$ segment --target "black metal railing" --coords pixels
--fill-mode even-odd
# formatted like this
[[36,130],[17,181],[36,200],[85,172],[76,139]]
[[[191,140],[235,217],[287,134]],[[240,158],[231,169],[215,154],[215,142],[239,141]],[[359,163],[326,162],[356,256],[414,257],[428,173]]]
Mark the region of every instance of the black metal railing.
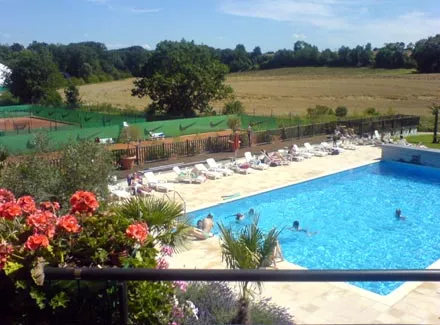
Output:
[[61,268],[45,267],[45,280],[108,281],[114,281],[118,282],[119,314],[120,324],[128,325],[129,314],[127,300],[127,290],[126,281],[212,281],[239,282],[243,281],[256,282],[347,282],[353,281],[364,282],[415,281],[440,282],[440,270],[429,269],[421,270],[275,270],[230,270],[216,269],[206,270],[170,269],[166,270],[146,269],[132,269],[110,268],[103,269],[95,268]]

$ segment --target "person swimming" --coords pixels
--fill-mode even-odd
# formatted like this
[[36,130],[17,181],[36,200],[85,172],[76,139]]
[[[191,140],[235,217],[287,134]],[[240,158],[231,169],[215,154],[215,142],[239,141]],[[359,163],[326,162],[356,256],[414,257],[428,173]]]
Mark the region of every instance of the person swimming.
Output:
[[237,213],[236,215],[235,213],[236,221],[240,221],[244,219],[246,217],[241,213]]
[[310,236],[317,234],[317,232],[310,232],[307,230],[300,227],[299,221],[295,220],[293,223],[292,227],[286,228],[293,231],[302,232],[306,233],[309,237]]
[[395,214],[396,219],[400,220],[402,219],[406,219],[406,217],[402,215],[401,209],[396,209]]
[[248,216],[251,217],[255,216],[256,214],[255,210],[252,208],[251,208],[248,213]]

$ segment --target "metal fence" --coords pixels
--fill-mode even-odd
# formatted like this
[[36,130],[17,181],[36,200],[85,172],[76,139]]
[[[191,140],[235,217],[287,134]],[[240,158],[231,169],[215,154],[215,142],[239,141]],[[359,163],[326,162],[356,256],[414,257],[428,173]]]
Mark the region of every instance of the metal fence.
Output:
[[[285,141],[332,134],[337,126],[344,126],[348,128],[352,128],[357,134],[361,135],[367,133],[371,133],[375,130],[389,132],[393,134],[397,134],[401,132],[403,128],[412,127],[417,128],[420,118],[417,116],[386,116],[364,119],[356,119],[306,125],[300,125],[283,128],[252,132],[252,143],[256,145],[270,143],[281,140]],[[185,157],[207,152],[212,153],[232,151],[232,148],[229,140],[232,140],[231,136],[219,136],[169,143],[161,143],[143,146],[127,149],[120,149],[112,151],[116,162],[124,155],[132,156],[136,156],[137,163],[140,164],[151,161],[164,160],[174,157]],[[241,146],[248,146],[248,136],[246,130],[240,134]]]
[[92,268],[61,268],[45,267],[45,279],[49,281],[56,280],[76,281],[78,285],[82,281],[102,282],[111,281],[118,291],[114,298],[117,305],[112,312],[113,318],[109,319],[109,324],[129,325],[129,312],[127,300],[127,281],[213,281],[236,282],[244,281],[255,282],[344,282],[356,281],[363,282],[369,281],[376,282],[399,281],[421,281],[440,282],[440,270],[322,270],[279,270],[275,272],[271,270],[198,270],[178,269],[158,270],[154,269]]

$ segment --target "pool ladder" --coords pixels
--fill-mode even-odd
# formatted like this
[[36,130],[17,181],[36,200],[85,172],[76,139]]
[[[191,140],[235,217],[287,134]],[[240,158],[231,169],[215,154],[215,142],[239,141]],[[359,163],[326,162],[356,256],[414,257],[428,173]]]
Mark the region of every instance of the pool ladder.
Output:
[[174,190],[173,192],[172,190],[172,194],[170,197],[170,192],[168,192],[164,193],[163,198],[167,198],[168,200],[172,202],[176,202],[176,195],[178,199],[179,198],[182,203],[183,213],[184,217],[185,216],[187,215],[186,208],[186,202],[182,196],[179,192]]

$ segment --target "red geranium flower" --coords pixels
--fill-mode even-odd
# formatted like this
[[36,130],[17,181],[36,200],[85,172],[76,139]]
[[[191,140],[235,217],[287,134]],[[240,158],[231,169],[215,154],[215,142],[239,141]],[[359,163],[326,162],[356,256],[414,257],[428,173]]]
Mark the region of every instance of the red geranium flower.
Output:
[[148,227],[146,223],[137,223],[129,226],[126,230],[126,234],[128,237],[133,239],[141,243],[145,241],[148,235],[149,231]]
[[20,197],[17,201],[17,204],[21,207],[22,211],[29,214],[32,213],[34,213],[36,210],[36,206],[35,202],[31,196],[22,196],[24,197]]
[[66,215],[58,219],[57,224],[58,226],[68,232],[72,233],[76,233],[80,231],[80,227],[77,220],[75,216],[71,215]]
[[8,190],[1,188],[0,189],[0,203],[12,202],[15,201],[15,197],[13,193]]
[[54,212],[59,210],[60,208],[60,206],[58,202],[55,202],[45,201],[40,203],[40,209],[44,211],[50,211]]
[[46,234],[50,238],[54,237],[55,231],[55,227],[56,217],[52,212],[48,211],[42,211],[38,210],[38,211],[32,214],[27,217],[26,222],[28,226],[33,227],[36,232]]
[[21,215],[22,211],[19,205],[13,202],[7,202],[5,203],[0,205],[0,216],[6,219],[11,220]]
[[4,242],[0,242],[0,270],[2,270],[6,263],[9,256],[13,251],[13,246]]
[[72,207],[71,209],[71,213],[91,213],[95,211],[99,206],[99,204],[97,200],[95,195],[93,193],[85,191],[76,191],[78,192],[74,193],[70,199],[70,203]]
[[25,246],[27,249],[35,251],[36,250],[41,247],[48,247],[49,245],[49,240],[47,236],[42,234],[35,234],[30,236],[29,236],[25,244]]

